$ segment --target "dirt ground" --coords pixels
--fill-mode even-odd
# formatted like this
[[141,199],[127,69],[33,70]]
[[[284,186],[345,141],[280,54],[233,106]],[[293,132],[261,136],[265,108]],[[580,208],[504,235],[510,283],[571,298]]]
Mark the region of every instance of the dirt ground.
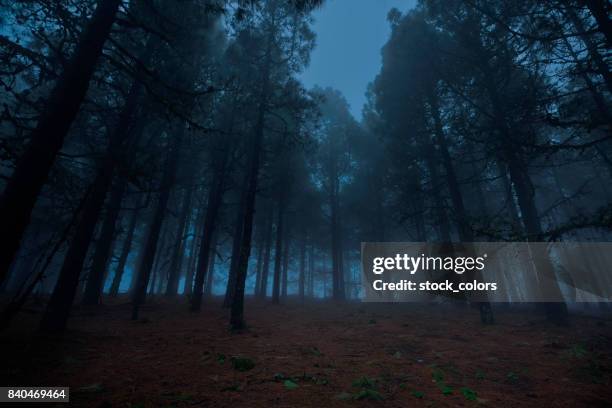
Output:
[[129,321],[130,307],[124,299],[96,310],[77,308],[64,340],[35,337],[31,334],[39,317],[39,311],[30,309],[1,338],[1,385],[71,386],[71,406],[94,407],[330,407],[352,406],[427,407],[465,406],[515,407],[519,406],[590,407],[612,406],[612,320],[574,316],[570,328],[557,328],[544,323],[537,313],[497,311],[497,325],[487,327],[480,325],[477,311],[470,308],[452,309],[441,305],[307,303],[303,305],[294,300],[281,307],[253,301],[247,302],[248,332],[232,335],[227,328],[227,312],[217,303],[208,303],[200,314],[189,313],[183,299],[171,303],[155,298],[144,308],[140,322]]

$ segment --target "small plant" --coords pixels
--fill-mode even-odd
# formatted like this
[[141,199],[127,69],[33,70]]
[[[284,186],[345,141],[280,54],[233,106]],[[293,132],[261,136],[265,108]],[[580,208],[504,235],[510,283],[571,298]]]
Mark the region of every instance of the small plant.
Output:
[[353,394],[353,400],[382,400],[383,398],[381,394],[376,389],[376,383],[377,381],[366,376],[364,376],[354,381],[351,386],[361,388],[361,390]]
[[325,385],[329,384],[329,380],[328,382],[327,378],[321,377],[315,377],[314,380],[315,384],[320,385]]
[[519,378],[518,374],[512,371],[506,375],[507,382],[514,383],[518,382]]
[[226,360],[226,356],[223,354],[217,354],[217,359],[218,363],[222,365],[224,364]]
[[298,388],[298,384],[293,381],[289,379],[288,379],[284,381],[283,384],[286,389],[291,390]]
[[434,369],[432,372],[432,376],[433,380],[437,383],[440,383],[444,381],[444,372],[440,369]]
[[478,370],[475,375],[476,379],[480,380],[484,380],[486,377],[484,372],[480,370]]
[[453,391],[452,387],[448,386],[449,385],[444,385],[441,389],[443,395],[448,396],[448,395],[452,395]]
[[314,355],[315,356],[321,356],[322,354],[320,350],[315,346],[313,346],[308,350],[310,354]]
[[470,401],[474,401],[477,399],[477,395],[475,391],[469,388],[465,387],[464,387],[460,389],[460,390],[462,394],[466,399]]
[[420,391],[413,390],[411,393],[415,398],[422,399],[424,397],[424,393]]
[[184,402],[192,400],[194,397],[190,394],[181,393],[174,398],[176,401],[180,401]]
[[231,361],[234,369],[241,372],[249,371],[255,367],[255,363],[250,358],[242,357],[232,357]]
[[372,389],[365,388],[360,391],[353,396],[353,399],[358,400],[382,400],[383,398],[381,394],[377,391]]
[[569,355],[575,358],[579,359],[585,357],[588,353],[588,352],[584,346],[580,344],[574,344],[568,351]]
[[367,377],[368,376],[363,376],[352,383],[353,387],[371,388],[375,388],[375,382],[374,380]]

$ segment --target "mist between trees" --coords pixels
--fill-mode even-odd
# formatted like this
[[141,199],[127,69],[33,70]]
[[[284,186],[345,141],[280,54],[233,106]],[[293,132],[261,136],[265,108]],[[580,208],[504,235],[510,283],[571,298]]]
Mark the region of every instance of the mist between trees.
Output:
[[[207,296],[223,295],[233,329],[243,329],[248,313],[247,294],[279,304],[285,297],[357,299],[360,286],[359,259],[360,241],[472,242],[482,241],[609,241],[612,224],[611,94],[610,51],[612,25],[602,0],[557,0],[535,1],[423,0],[410,12],[389,11],[391,36],[382,50],[382,68],[369,86],[361,123],[352,117],[342,93],[330,88],[305,89],[296,77],[307,65],[316,40],[310,12],[322,2],[290,0],[250,1],[195,0],[181,1],[36,1],[24,2],[0,1],[1,173],[0,229],[5,239],[0,252],[0,282],[8,300],[1,323],[6,326],[30,299],[41,299],[45,306],[40,329],[53,332],[65,329],[73,304],[97,305],[109,297],[128,296],[136,320],[149,296],[186,297],[189,310],[199,312]],[[542,309],[553,322],[567,322],[566,302],[547,302]],[[483,323],[493,323],[493,311],[486,300],[479,303]],[[549,270],[550,258],[541,257],[541,268]],[[608,274],[595,277],[609,286]]]

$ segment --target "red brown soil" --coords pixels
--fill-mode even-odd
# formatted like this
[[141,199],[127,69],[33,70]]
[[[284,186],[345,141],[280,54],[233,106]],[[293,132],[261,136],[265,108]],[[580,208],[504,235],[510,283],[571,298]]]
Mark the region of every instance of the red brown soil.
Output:
[[[335,304],[327,302],[273,306],[265,303],[247,302],[248,332],[231,334],[227,328],[227,312],[215,303],[206,305],[200,314],[189,314],[184,301],[169,302],[154,300],[143,310],[141,322],[129,321],[129,307],[126,303],[106,306],[96,311],[77,309],[63,340],[35,337],[31,334],[39,315],[35,313],[24,314],[2,338],[2,385],[71,386],[71,406],[96,407],[350,407],[373,406],[406,407],[480,406],[503,407],[532,406],[576,407],[610,406],[612,402],[612,320],[573,316],[570,328],[560,328],[548,325],[535,314],[526,312],[498,312],[496,326],[480,325],[477,311],[469,308],[452,309],[444,306],[396,304]],[[253,359],[254,367],[244,373],[234,369],[231,360],[235,355]],[[361,391],[367,388],[376,391],[366,395]]]

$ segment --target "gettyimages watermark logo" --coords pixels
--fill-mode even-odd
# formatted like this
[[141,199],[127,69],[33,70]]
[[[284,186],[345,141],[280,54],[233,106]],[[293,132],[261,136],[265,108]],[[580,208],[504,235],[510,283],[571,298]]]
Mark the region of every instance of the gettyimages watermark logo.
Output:
[[403,254],[396,254],[395,257],[378,257],[374,258],[372,272],[375,274],[381,274],[386,270],[403,270],[413,274],[419,271],[452,271],[458,274],[462,274],[468,271],[478,270],[482,271],[485,266],[484,262],[487,257],[487,253],[479,257],[464,257],[460,256],[456,257],[426,256],[422,254],[419,256],[413,256],[405,253]]
[[593,302],[611,301],[612,288],[607,278],[607,272],[612,266],[612,243],[528,243],[524,242],[504,243],[488,243],[452,243],[442,244],[420,243],[362,243],[362,281],[364,301],[387,302],[413,302],[426,301],[442,297],[495,302],[556,302],[560,301]]

